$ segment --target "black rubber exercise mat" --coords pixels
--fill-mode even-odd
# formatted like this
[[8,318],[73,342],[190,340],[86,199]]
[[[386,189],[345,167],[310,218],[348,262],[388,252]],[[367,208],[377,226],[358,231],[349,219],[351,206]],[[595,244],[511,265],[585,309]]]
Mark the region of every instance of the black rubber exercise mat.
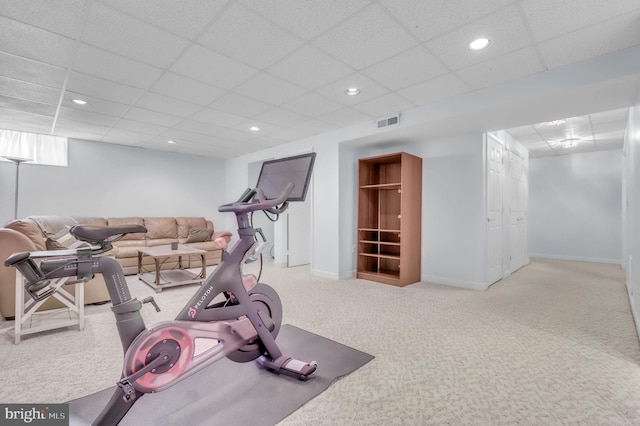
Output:
[[[274,425],[304,404],[325,390],[337,379],[347,375],[371,361],[374,357],[368,354],[306,331],[291,325],[283,325],[276,339],[283,353],[299,359],[316,360],[319,366],[311,378],[305,382],[286,376],[273,374],[259,367],[255,362],[235,363],[225,358],[215,363],[193,376],[162,392],[145,395],[137,401],[120,424],[136,426],[149,425],[235,425]],[[88,425],[102,409],[113,393],[113,387],[69,402],[71,425]]]

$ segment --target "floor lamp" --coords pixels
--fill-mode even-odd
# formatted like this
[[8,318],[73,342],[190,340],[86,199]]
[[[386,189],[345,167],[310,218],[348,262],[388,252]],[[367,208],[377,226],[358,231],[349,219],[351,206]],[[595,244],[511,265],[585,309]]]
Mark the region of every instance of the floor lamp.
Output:
[[19,157],[6,156],[2,156],[2,158],[6,159],[15,163],[16,165],[15,193],[14,210],[14,219],[17,219],[18,205],[19,183],[19,174],[20,164],[25,162],[32,161],[32,159]]

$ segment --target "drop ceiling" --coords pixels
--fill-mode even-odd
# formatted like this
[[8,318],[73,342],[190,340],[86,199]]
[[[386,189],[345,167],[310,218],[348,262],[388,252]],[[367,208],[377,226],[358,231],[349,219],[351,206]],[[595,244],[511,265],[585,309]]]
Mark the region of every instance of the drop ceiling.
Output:
[[[595,0],[487,0],[483,1],[449,0],[322,0],[192,0],[184,3],[170,0],[67,0],[59,3],[46,0],[3,0],[0,4],[0,128],[223,158],[231,157],[365,123],[399,112],[401,116],[418,110],[517,82],[525,82],[542,74],[640,45],[640,2],[634,0],[599,1]],[[576,110],[575,129],[596,148],[614,147],[627,121],[620,109],[630,106],[639,78],[627,78],[619,100],[610,103],[617,111],[606,112],[598,99],[563,101],[567,119]],[[525,126],[545,108],[543,104],[537,112],[526,108],[511,108],[517,119],[487,118],[493,131],[517,123],[511,132],[538,155],[556,153],[554,129],[541,125]],[[479,35],[491,39],[490,47],[481,51],[470,51],[466,45]],[[359,87],[360,95],[346,96],[345,89]],[[81,107],[71,101],[80,98],[89,102]]]

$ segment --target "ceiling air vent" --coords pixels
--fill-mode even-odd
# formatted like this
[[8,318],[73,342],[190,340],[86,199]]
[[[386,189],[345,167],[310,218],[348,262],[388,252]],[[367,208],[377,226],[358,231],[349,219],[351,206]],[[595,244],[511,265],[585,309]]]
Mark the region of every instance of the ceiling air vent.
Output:
[[394,114],[396,115],[391,116],[381,119],[377,119],[376,121],[377,125],[377,128],[381,128],[396,125],[400,124],[399,123],[399,114]]

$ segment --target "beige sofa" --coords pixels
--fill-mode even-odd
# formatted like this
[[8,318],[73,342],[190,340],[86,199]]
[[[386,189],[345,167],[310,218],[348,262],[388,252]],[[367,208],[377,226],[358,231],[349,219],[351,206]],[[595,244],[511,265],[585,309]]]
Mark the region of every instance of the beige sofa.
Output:
[[[217,238],[225,238],[229,243],[232,234],[226,231],[214,232],[213,223],[201,217],[120,217],[116,218],[53,216],[32,216],[27,218],[11,221],[0,230],[0,314],[7,319],[15,317],[15,269],[4,267],[4,260],[13,253],[29,251],[37,251],[66,248],[74,241],[68,232],[69,227],[78,224],[104,226],[129,224],[144,225],[148,233],[131,234],[113,243],[114,249],[105,254],[114,256],[122,267],[126,275],[138,273],[138,248],[162,245],[167,245],[173,242],[190,245],[207,251],[205,261],[207,266],[216,265],[220,262],[222,251],[218,249],[213,241]],[[93,280],[85,284],[85,304],[106,302],[110,300],[102,275],[96,275]],[[183,266],[193,268],[201,266],[200,256],[193,256],[188,259],[183,259]],[[58,301],[49,299],[40,310],[57,308],[62,306]],[[143,257],[143,269],[154,270],[154,260],[149,257]],[[170,259],[162,263],[162,269],[174,268],[177,261]],[[68,286],[68,290],[73,294],[74,286]]]

